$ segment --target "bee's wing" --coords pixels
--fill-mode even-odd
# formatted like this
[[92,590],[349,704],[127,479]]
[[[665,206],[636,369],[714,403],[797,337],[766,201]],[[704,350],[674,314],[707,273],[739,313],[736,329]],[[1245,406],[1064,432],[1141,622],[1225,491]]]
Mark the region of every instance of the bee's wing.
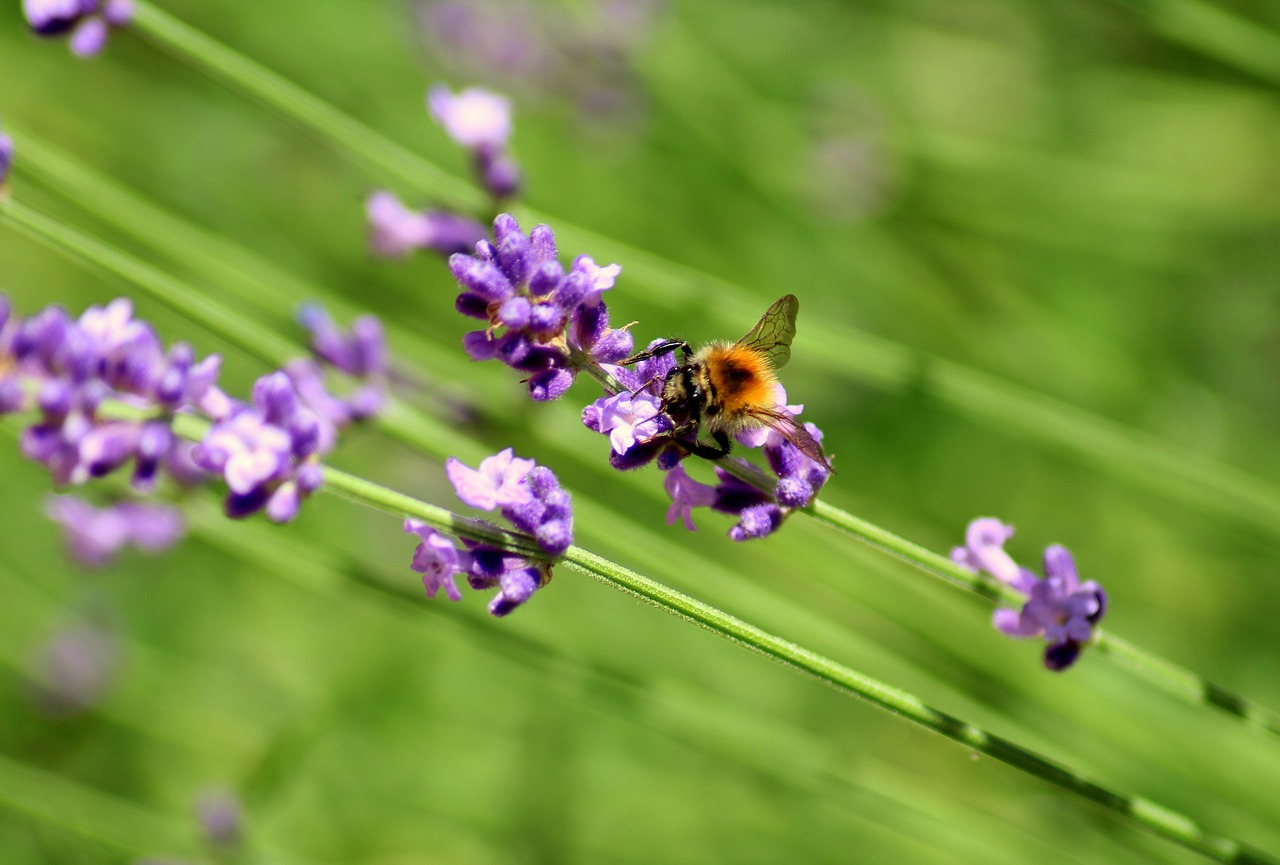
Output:
[[738,345],[753,349],[765,355],[774,369],[780,369],[788,362],[790,355],[790,347],[796,332],[796,317],[798,310],[798,298],[794,295],[788,294],[777,301],[768,309],[754,327],[739,341]]
[[751,416],[761,423],[775,431],[785,439],[799,449],[803,454],[833,473],[834,470],[824,454],[820,444],[796,418],[780,409],[752,409]]

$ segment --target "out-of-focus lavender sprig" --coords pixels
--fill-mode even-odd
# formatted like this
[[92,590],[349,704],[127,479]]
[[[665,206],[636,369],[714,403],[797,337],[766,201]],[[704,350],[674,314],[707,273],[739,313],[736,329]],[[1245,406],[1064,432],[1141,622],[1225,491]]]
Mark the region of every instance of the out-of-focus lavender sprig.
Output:
[[418,250],[429,250],[445,256],[473,251],[476,243],[488,236],[485,227],[474,220],[444,211],[410,210],[393,194],[387,191],[375,191],[366,201],[370,248],[375,255],[384,258],[401,259]]
[[88,57],[97,54],[105,47],[110,30],[127,26],[134,16],[133,0],[23,0],[23,11],[32,33],[44,37],[61,37],[69,34],[70,49],[79,56]]
[[535,591],[551,579],[551,559],[564,553],[572,543],[573,521],[570,498],[552,471],[528,459],[519,459],[510,448],[482,461],[475,470],[450,457],[446,464],[446,473],[462,502],[484,510],[498,510],[517,530],[530,535],[549,560],[535,560],[486,544],[463,538],[461,549],[449,538],[418,520],[406,519],[403,529],[421,539],[414,552],[411,568],[421,574],[428,597],[433,597],[443,588],[447,597],[456,601],[462,597],[454,576],[465,576],[471,588],[479,590],[497,587],[500,592],[490,601],[489,610],[495,616],[505,616],[530,599]]
[[482,184],[497,203],[514,197],[520,186],[520,170],[510,155],[508,145],[512,130],[510,102],[504,97],[478,87],[464,89],[456,94],[444,85],[436,85],[428,91],[427,104],[431,116],[444,127],[447,135],[471,153],[475,170]]
[[1040,578],[1030,571],[1017,565],[1002,547],[1014,534],[1013,528],[992,517],[972,520],[966,532],[966,545],[952,550],[951,560],[971,570],[985,571],[1026,596],[1027,600],[1020,610],[997,609],[993,617],[994,626],[1007,635],[1019,638],[1043,637],[1048,644],[1044,652],[1044,664],[1050,670],[1061,671],[1075,663],[1083,647],[1093,637],[1093,628],[1104,615],[1107,607],[1107,593],[1094,581],[1080,582],[1073,556],[1063,546],[1051,545],[1044,552],[1044,579]]
[[526,236],[513,216],[504,213],[495,219],[493,240],[478,243],[474,255],[454,254],[448,264],[464,290],[455,301],[459,313],[488,322],[485,329],[466,334],[463,345],[474,360],[496,359],[527,375],[530,396],[542,402],[562,396],[583,368],[615,363],[630,354],[633,340],[626,329],[612,329],[601,293],[612,287],[621,268],[617,264],[601,268],[588,256],[578,256],[567,272],[558,261],[553,231],[547,225],[538,225]]
[[181,512],[176,508],[165,505],[131,501],[120,502],[103,508],[98,508],[78,497],[70,495],[53,495],[48,498],[46,511],[53,520],[62,526],[68,550],[77,561],[88,567],[101,567],[109,564],[120,550],[127,546],[134,546],[146,552],[155,553],[169,548],[180,540],[186,529]]

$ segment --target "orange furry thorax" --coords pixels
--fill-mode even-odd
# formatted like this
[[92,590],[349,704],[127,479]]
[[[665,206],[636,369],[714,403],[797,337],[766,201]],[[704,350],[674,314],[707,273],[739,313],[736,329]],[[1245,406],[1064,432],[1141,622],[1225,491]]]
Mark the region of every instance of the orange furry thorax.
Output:
[[768,359],[756,350],[735,344],[713,344],[699,352],[695,360],[701,362],[706,371],[708,382],[713,392],[711,398],[720,405],[722,414],[731,417],[753,408],[774,408],[776,376]]

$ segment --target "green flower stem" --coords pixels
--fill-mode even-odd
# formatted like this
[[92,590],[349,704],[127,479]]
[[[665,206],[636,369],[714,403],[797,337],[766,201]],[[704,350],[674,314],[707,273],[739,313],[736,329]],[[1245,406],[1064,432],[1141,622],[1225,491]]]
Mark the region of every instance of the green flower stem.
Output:
[[[148,294],[272,366],[280,366],[300,352],[294,343],[201,295],[197,289],[94,238],[35,211],[10,197],[0,200],[0,216],[24,232],[132,282]],[[1185,701],[1217,709],[1268,732],[1280,735],[1280,713],[1262,706],[1170,662],[1099,630],[1093,639],[1100,650],[1149,683]],[[1020,607],[1022,597],[996,580],[964,569],[944,557],[820,500],[801,511],[929,574],[992,601]],[[440,460],[451,455],[473,464],[485,455],[483,447],[435,419],[393,400],[376,422],[386,435]],[[762,489],[771,489],[771,482],[761,470],[738,459],[721,460],[725,469]]]
[[[1206,832],[1185,816],[1145,799],[1125,795],[1095,782],[1035,752],[926,705],[916,697],[763,630],[729,614],[581,548],[572,546],[562,557],[564,563],[600,581],[721,636],[891,712],[910,721],[1100,805],[1154,833],[1218,861],[1240,863],[1280,863],[1270,855],[1246,847],[1238,841]],[[397,516],[418,518],[441,530],[499,544],[517,539],[511,550],[528,555],[532,543],[523,538],[465,518],[339,470],[326,468],[324,489],[348,499]]]

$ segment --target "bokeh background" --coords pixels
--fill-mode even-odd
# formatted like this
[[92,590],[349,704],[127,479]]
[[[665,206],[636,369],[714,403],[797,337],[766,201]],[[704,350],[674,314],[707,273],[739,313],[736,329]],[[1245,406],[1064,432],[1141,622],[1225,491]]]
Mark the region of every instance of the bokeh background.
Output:
[[[1107,628],[1268,705],[1279,706],[1280,403],[1280,7],[1264,2],[1054,0],[507,3],[165,0],[164,9],[318,94],[446,171],[465,177],[466,158],[425,115],[428,84],[484,84],[513,96],[529,206],[632,247],[569,248],[624,267],[609,307],[640,336],[737,337],[783,292],[801,297],[799,333],[785,381],[837,461],[826,499],[940,552],[959,542],[971,517],[997,515],[1019,528],[1010,550],[1033,567],[1045,544],[1063,542],[1112,596]],[[1196,857],[999,763],[972,754],[567,570],[509,620],[487,618],[482,597],[426,601],[407,567],[413,544],[393,519],[320,495],[289,528],[220,520],[212,497],[192,512],[192,537],[162,558],[129,554],[104,572],[77,569],[42,510],[48,478],[18,456],[9,425],[0,461],[0,849],[4,863],[125,863],[147,858],[293,863],[732,862],[1192,862]],[[89,62],[26,33],[16,2],[0,11],[0,117],[18,141],[14,195],[249,310],[206,263],[213,237],[277,272],[274,289],[299,301],[325,297],[385,315],[414,384],[404,395],[491,451],[508,445],[551,466],[594,517],[578,519],[579,543],[1128,791],[1150,797],[1269,850],[1280,850],[1280,742],[1155,690],[1096,654],[1061,676],[1040,669],[1038,645],[1005,640],[990,628],[990,607],[801,517],[764,543],[730,544],[727,518],[704,514],[695,535],[667,525],[659,474],[610,472],[603,440],[578,425],[579,408],[597,395],[584,381],[556,406],[531,405],[509,369],[465,361],[451,277],[436,258],[375,262],[365,250],[363,197],[380,186],[428,202],[129,32]],[[55,301],[75,311],[132,290],[0,225],[0,286],[24,312]],[[119,209],[95,209],[71,177],[22,162],[23,133],[167,214],[164,224],[198,226],[187,256],[162,253]],[[439,463],[365,430],[350,437],[335,463],[438,504],[455,505]],[[136,306],[165,336],[227,355],[227,383],[241,389],[266,370],[178,315],[140,297]],[[211,790],[233,791],[243,805],[246,845],[231,854],[204,845],[194,805]],[[298,340],[287,319],[262,319]]]

